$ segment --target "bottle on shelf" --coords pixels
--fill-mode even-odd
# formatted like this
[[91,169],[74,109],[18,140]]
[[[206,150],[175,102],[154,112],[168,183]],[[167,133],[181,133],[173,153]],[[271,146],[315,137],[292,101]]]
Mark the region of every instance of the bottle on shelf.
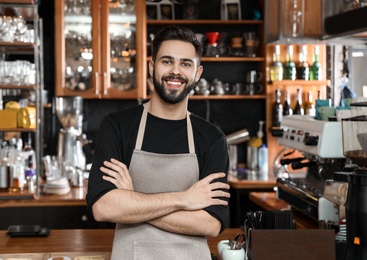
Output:
[[302,104],[302,91],[299,87],[297,90],[297,96],[295,108],[293,110],[293,114],[296,115],[304,115],[304,110]]
[[283,79],[288,80],[295,80],[296,78],[296,68],[295,64],[293,60],[293,45],[289,45],[287,48],[286,61],[284,70],[284,74]]
[[290,92],[286,90],[285,93],[285,99],[283,107],[283,116],[285,116],[292,115],[293,113],[293,109],[291,108],[290,93]]
[[26,171],[31,171],[35,173],[36,168],[35,165],[36,160],[35,155],[35,151],[32,146],[32,138],[31,133],[28,133],[28,137],[27,140],[24,145],[22,152],[26,167]]
[[268,172],[268,149],[266,145],[266,144],[263,143],[261,147],[258,150],[258,165],[259,171],[260,173],[264,173]]
[[8,191],[13,192],[17,192],[22,191],[25,183],[25,172],[24,159],[21,153],[22,152],[17,149],[13,148],[10,151],[9,157],[10,169],[10,176],[9,180]]
[[8,159],[9,153],[9,148],[3,145],[2,149],[0,149],[1,160],[0,161],[0,192],[4,192],[8,191],[9,184],[10,180],[10,170],[9,157]]
[[321,65],[319,61],[319,46],[316,45],[314,48],[313,63],[310,68],[310,74],[309,76],[310,80],[321,80],[322,78],[322,69]]
[[283,114],[283,106],[280,99],[281,97],[281,90],[279,89],[278,88],[275,92],[275,102],[273,103],[272,112],[272,127],[280,127],[280,124],[282,120]]
[[317,92],[317,99],[321,100],[322,99],[321,92],[319,89]]
[[273,62],[271,66],[270,67],[270,79],[272,82],[276,80],[282,80],[283,78],[283,65],[280,60],[280,45],[276,45],[275,48],[273,55]]
[[315,104],[313,102],[313,96],[311,91],[310,90],[307,94],[307,98],[305,102],[304,107],[305,114],[310,116],[315,117],[316,115],[316,111]]
[[307,46],[303,45],[300,50],[299,57],[299,62],[297,65],[296,72],[297,70],[297,79],[304,80],[309,80],[309,65],[307,61]]

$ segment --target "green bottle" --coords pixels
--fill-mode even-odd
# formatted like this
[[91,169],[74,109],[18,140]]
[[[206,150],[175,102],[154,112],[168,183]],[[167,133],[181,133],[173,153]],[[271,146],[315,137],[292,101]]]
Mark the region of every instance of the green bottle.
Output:
[[296,78],[296,66],[293,60],[293,46],[291,45],[289,45],[287,49],[286,60],[284,71],[284,80],[295,80]]
[[273,54],[273,62],[271,66],[270,67],[270,79],[272,82],[278,80],[282,80],[283,78],[283,65],[280,60],[280,47],[281,46],[277,45],[275,46],[275,50]]
[[322,68],[320,63],[319,62],[319,46],[315,46],[314,49],[314,54],[313,61],[314,61],[310,68],[310,72],[309,76],[310,80],[321,80],[322,78]]

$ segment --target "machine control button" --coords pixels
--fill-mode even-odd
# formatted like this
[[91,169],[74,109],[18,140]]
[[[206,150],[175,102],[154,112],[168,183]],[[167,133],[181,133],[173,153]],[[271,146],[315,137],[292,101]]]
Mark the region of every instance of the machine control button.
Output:
[[303,141],[305,145],[310,146],[317,146],[318,144],[319,137],[318,136],[314,136],[308,135],[309,136],[305,136]]

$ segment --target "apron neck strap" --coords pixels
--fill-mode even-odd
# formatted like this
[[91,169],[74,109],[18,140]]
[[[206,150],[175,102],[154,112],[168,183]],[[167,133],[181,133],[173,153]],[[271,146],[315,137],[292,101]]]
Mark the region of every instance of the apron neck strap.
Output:
[[[146,102],[148,103],[143,104],[144,109],[142,115],[139,126],[138,134],[136,142],[135,149],[140,150],[141,150],[146,125],[147,117],[150,106],[150,102]],[[189,114],[187,112],[186,120],[187,118],[187,131],[188,139],[189,153],[195,153],[195,149],[193,133],[192,126]]]

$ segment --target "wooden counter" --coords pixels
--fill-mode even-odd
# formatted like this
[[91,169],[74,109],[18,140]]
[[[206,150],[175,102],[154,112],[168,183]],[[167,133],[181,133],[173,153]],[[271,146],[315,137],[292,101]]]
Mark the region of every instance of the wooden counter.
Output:
[[[87,255],[95,255],[99,253],[103,253],[109,255],[112,249],[112,245],[114,234],[114,230],[110,229],[92,230],[51,230],[49,237],[12,238],[6,235],[6,231],[0,231],[0,259],[2,254],[29,253],[48,254],[58,252],[73,252],[73,256],[77,255],[76,253],[80,253],[79,255],[84,255],[88,253]],[[217,255],[217,245],[220,240],[224,240],[230,238],[234,238],[237,233],[242,233],[241,229],[225,229],[218,237],[212,238],[208,238],[208,242],[210,249],[213,254]]]
[[40,197],[36,197],[31,194],[26,192],[16,193],[0,193],[0,208],[5,207],[14,207],[51,206],[86,206],[85,197],[87,193],[87,181],[85,181],[84,186],[80,187],[71,187],[71,191],[69,193],[61,195],[53,194],[47,194],[41,193]]

